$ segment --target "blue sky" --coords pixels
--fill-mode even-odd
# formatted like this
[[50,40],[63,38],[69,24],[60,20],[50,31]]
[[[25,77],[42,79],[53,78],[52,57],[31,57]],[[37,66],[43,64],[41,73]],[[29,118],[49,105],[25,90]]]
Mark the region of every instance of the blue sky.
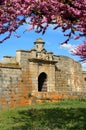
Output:
[[[58,55],[62,55],[70,57],[77,61],[79,60],[79,57],[71,55],[70,52],[70,50],[83,41],[81,40],[83,39],[75,40],[70,40],[69,44],[64,44],[62,47],[60,43],[64,41],[65,41],[66,37],[64,37],[62,32],[61,29],[55,30],[51,29],[54,27],[50,26],[47,30],[46,32],[43,36],[41,33],[35,33],[34,29],[33,31],[28,31],[30,32],[23,33],[24,30],[27,29],[27,25],[22,26],[24,27],[20,27],[17,31],[17,32],[20,36],[20,38],[16,38],[13,34],[10,39],[7,40],[1,44],[0,45],[0,60],[2,60],[3,56],[15,56],[16,54],[16,50],[21,50],[19,49],[26,50],[30,50],[34,45],[34,41],[38,38],[42,38],[45,42],[45,48],[47,51],[51,51],[55,54]],[[83,64],[83,69],[86,69],[86,63]],[[2,34],[0,37],[0,41],[2,38]]]

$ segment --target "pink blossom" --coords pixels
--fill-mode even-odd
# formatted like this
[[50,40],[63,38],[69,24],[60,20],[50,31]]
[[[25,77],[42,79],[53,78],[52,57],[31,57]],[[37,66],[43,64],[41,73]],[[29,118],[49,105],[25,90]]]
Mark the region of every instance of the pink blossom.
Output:
[[[10,38],[11,34],[15,31],[24,23],[26,23],[30,25],[31,27],[28,29],[26,31],[34,29],[37,32],[42,32],[43,34],[47,31],[46,30],[50,24],[54,24],[55,25],[54,29],[58,29],[60,26],[62,29],[62,31],[66,33],[67,30],[71,30],[70,31],[69,33],[64,35],[67,37],[67,41],[62,42],[67,44],[70,39],[73,35],[75,40],[76,39],[80,38],[82,36],[86,36],[86,0],[0,0],[0,34],[9,33],[5,38],[0,41],[0,43],[1,43],[9,38]],[[74,54],[77,55],[81,56],[84,59],[86,56],[86,44],[82,44],[76,48]],[[74,36],[75,35],[78,30],[79,34],[78,36]],[[26,22],[27,20],[28,17],[30,20],[30,22]]]
[[76,47],[71,51],[73,55],[75,55],[79,56],[82,60],[80,61],[86,61],[86,38],[83,43],[82,43]]

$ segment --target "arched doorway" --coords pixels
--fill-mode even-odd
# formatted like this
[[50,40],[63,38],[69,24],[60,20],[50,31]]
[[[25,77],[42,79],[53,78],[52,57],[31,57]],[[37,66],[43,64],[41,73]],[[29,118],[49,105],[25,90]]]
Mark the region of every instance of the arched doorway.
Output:
[[38,91],[41,91],[46,92],[47,90],[47,74],[43,72],[38,76]]

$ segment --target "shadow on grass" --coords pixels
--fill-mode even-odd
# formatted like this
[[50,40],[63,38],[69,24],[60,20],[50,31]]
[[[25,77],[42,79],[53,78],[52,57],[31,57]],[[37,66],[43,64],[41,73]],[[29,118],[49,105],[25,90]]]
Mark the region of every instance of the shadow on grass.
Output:
[[[72,108],[68,109],[62,108],[53,108],[49,109],[48,108],[44,109],[30,109],[21,111],[17,111],[19,112],[19,118],[17,117],[13,117],[13,118],[15,125],[12,129],[13,130],[86,130],[86,109],[84,108]],[[21,125],[16,125],[18,123]]]

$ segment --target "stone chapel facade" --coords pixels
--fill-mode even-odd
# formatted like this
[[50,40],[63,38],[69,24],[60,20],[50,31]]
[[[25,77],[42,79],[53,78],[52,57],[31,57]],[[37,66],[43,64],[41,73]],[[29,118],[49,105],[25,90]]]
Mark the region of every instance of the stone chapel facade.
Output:
[[43,94],[48,95],[48,97],[51,97],[52,93],[56,95],[61,94],[71,95],[75,95],[86,96],[86,74],[85,70],[83,73],[82,69],[81,64],[68,57],[64,56],[55,55],[51,52],[47,52],[45,48],[44,47],[45,42],[40,38],[38,38],[34,43],[34,47],[30,50],[18,50],[16,51],[16,55],[15,57],[5,56],[4,57],[2,61],[0,63],[0,108],[13,107],[19,105],[28,105],[29,103],[29,99],[33,94],[34,100],[43,98]]

